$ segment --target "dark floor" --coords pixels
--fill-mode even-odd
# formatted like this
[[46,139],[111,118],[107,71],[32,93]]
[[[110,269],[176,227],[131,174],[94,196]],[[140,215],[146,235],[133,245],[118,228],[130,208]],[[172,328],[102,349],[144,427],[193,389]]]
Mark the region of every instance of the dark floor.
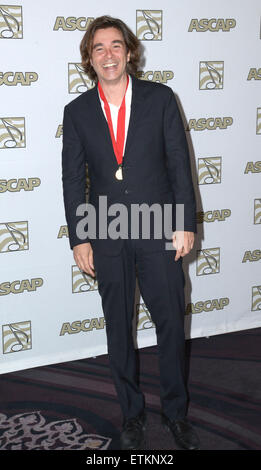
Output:
[[[0,449],[20,450],[25,449],[66,450],[73,449],[116,450],[120,449],[119,440],[122,418],[108,364],[108,355],[103,355],[96,358],[75,361],[0,375]],[[261,328],[186,341],[190,402],[188,415],[201,440],[201,450],[261,450]],[[162,427],[160,417],[159,378],[157,346],[140,349],[137,353],[140,370],[140,385],[146,397],[147,420],[146,441],[145,450],[177,449],[171,434]]]

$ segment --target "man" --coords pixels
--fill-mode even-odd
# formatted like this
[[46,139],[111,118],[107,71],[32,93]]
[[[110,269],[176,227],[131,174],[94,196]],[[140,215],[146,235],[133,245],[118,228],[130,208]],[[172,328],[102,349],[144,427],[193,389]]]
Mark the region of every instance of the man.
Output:
[[[139,80],[135,76],[140,58],[140,44],[136,37],[121,20],[104,16],[95,19],[86,32],[80,45],[83,67],[91,79],[96,81],[96,86],[75,99],[65,107],[63,127],[63,153],[62,158],[65,213],[68,225],[70,243],[76,263],[81,270],[93,276],[96,272],[106,324],[109,361],[123,416],[123,426],[121,436],[121,449],[137,449],[143,445],[146,417],[144,396],[137,384],[135,356],[132,333],[132,321],[137,270],[140,292],[155,324],[159,351],[162,421],[172,432],[177,443],[187,449],[199,449],[199,441],[186,417],[187,397],[184,375],[184,310],[184,276],[182,268],[182,258],[192,249],[196,230],[195,201],[187,145],[184,130],[173,92],[168,86]],[[157,204],[162,208],[169,203],[174,207],[174,202],[184,206],[184,227],[182,231],[173,230],[173,250],[166,250],[166,237],[153,237],[151,226],[148,238],[142,237],[142,232],[138,229],[138,236],[132,237],[131,207],[135,204]],[[123,204],[128,212],[127,237],[109,237],[102,226],[104,222],[99,203],[101,197],[105,197],[109,208],[114,203]],[[98,224],[98,236],[94,235],[83,236],[79,226],[81,208],[85,201],[86,179],[86,163],[88,167],[90,182],[89,205],[95,206]],[[107,227],[112,218],[106,215]]]

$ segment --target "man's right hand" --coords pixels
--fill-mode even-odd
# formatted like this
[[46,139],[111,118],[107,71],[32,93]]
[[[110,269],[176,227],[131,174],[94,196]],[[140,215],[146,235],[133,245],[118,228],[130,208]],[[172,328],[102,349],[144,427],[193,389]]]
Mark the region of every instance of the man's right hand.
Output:
[[85,243],[77,245],[73,247],[73,252],[74,258],[76,263],[80,269],[93,277],[95,277],[93,258],[93,251],[90,243],[88,242],[89,243]]

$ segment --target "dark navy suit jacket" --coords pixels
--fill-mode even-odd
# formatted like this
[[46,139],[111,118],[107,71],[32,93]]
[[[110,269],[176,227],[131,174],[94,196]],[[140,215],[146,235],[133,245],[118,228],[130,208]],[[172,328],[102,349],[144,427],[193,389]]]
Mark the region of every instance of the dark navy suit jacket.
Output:
[[[98,200],[99,196],[107,196],[108,207],[114,203],[122,203],[128,208],[133,204],[148,203],[173,204],[173,230],[175,230],[175,204],[184,204],[185,209],[184,220],[184,230],[196,232],[196,208],[188,148],[184,128],[175,97],[171,88],[162,84],[140,80],[132,76],[132,97],[130,118],[124,157],[123,180],[116,180],[115,175],[118,165],[114,153],[109,130],[99,99],[97,85],[70,102],[64,109],[63,131],[62,176],[65,211],[69,234],[70,247],[90,241],[94,250],[113,256],[121,251],[123,240],[99,239],[99,211]],[[90,190],[89,201],[97,210],[97,239],[88,238],[82,239],[77,236],[76,227],[81,217],[76,215],[77,206],[86,202],[86,163],[90,180]],[[165,237],[160,240],[156,240],[152,239],[142,241],[144,248],[153,251],[164,248]],[[108,224],[113,219],[108,216]]]

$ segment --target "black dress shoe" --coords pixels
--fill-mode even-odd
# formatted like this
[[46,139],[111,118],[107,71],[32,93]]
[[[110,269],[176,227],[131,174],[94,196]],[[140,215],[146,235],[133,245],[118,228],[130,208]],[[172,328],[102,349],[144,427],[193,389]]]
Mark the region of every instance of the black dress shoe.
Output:
[[120,439],[121,443],[121,450],[128,449],[140,449],[144,442],[144,431],[145,429],[146,415],[144,411],[137,416],[133,418],[127,419],[124,420],[123,427]]
[[183,448],[187,450],[199,450],[200,443],[199,439],[192,426],[186,418],[174,420],[172,421],[162,413],[162,423],[167,430],[171,431],[174,437],[177,444]]

